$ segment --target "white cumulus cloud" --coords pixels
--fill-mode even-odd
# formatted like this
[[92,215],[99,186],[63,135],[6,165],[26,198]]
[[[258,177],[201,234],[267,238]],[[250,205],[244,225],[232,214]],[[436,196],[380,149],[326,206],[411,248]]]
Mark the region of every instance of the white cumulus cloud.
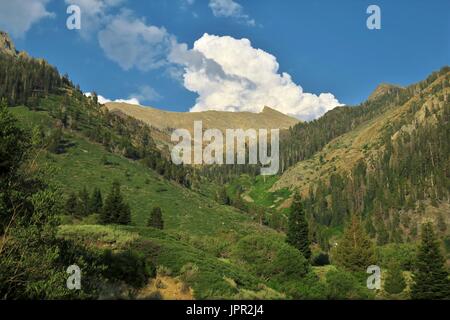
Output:
[[[136,98],[124,99],[119,99],[113,100],[106,98],[105,97],[101,95],[97,95],[98,101],[101,104],[105,104],[110,102],[125,103],[129,104],[140,105],[140,101]],[[87,92],[83,94],[86,96],[91,98],[92,94],[93,93]]]
[[53,13],[47,11],[46,6],[50,0],[35,0],[31,1],[27,0],[0,0],[0,29],[9,32],[12,36],[22,38],[32,25],[45,18],[54,17]]
[[244,13],[243,8],[241,5],[233,0],[209,0],[209,6],[212,11],[214,16],[219,17],[230,17],[235,18],[244,22],[249,25],[253,26],[256,24],[254,19],[251,19],[248,15]]
[[315,119],[329,110],[341,105],[337,99],[330,93],[322,93],[318,95],[304,92],[301,86],[294,83],[290,75],[286,73],[279,73],[279,64],[274,56],[260,49],[253,48],[251,42],[247,39],[237,39],[227,36],[218,36],[205,34],[194,43],[193,49],[188,49],[185,44],[178,44],[174,46],[169,58],[171,62],[184,65],[184,72],[183,79],[185,88],[198,94],[196,104],[189,110],[194,112],[207,110],[260,112],[264,106],[269,106],[283,113],[305,120]]
[[[152,101],[156,101],[162,98],[160,94],[156,90],[151,87],[147,85],[143,85],[138,88],[137,92],[130,94],[127,99],[118,99],[112,100],[105,97],[97,94],[99,104],[103,104],[113,102],[124,103],[138,105],[142,105],[143,101],[151,102]],[[91,92],[87,92],[83,94],[88,97],[92,97],[93,94]]]
[[[98,33],[99,42],[107,57],[121,66],[123,70],[137,69],[141,71],[163,68],[166,72],[182,82],[185,88],[198,94],[195,105],[189,110],[194,112],[208,110],[260,112],[264,106],[269,106],[281,112],[303,120],[309,120],[317,118],[340,104],[332,93],[315,94],[304,92],[302,87],[294,82],[289,73],[281,72],[276,57],[261,49],[254,48],[248,39],[238,39],[228,36],[218,36],[205,34],[195,42],[191,50],[186,43],[178,43],[175,36],[171,34],[164,28],[148,24],[144,19],[136,18],[130,10],[123,10],[115,18]],[[123,101],[138,104],[143,101],[155,101],[161,98],[151,87],[144,86]]]
[[129,70],[135,68],[142,71],[146,71],[160,67],[167,64],[166,58],[168,55],[171,47],[171,43],[176,39],[170,34],[164,28],[146,24],[145,20],[134,17],[131,11],[127,10],[123,10],[121,14],[114,17],[108,25],[98,33],[99,44],[108,58],[117,63],[125,70]]
[[109,14],[110,10],[122,4],[125,0],[65,0],[66,5],[76,5],[80,7],[81,13],[81,26],[80,35],[85,39],[90,39],[92,35],[95,35],[98,30],[108,24],[112,20],[113,16]]

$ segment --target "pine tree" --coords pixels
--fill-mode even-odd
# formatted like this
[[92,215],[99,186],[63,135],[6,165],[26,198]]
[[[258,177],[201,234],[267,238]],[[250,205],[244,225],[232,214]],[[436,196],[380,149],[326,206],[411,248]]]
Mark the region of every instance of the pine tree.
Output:
[[80,192],[79,195],[79,203],[78,214],[83,217],[89,215],[90,212],[89,207],[90,203],[89,194],[85,186]]
[[393,217],[391,225],[390,242],[397,243],[401,243],[402,241],[402,231],[400,227],[400,217],[398,213],[395,213]]
[[406,282],[401,269],[399,263],[392,263],[387,274],[386,279],[384,285],[384,289],[387,293],[392,294],[398,294],[402,292],[406,287]]
[[365,229],[368,235],[372,238],[374,238],[376,234],[376,230],[372,221],[372,219],[369,215],[369,217],[367,217],[365,225]]
[[112,223],[123,224],[127,224],[131,222],[131,213],[130,208],[124,201],[120,191],[120,185],[116,180],[112,186],[111,193],[107,196],[100,218],[101,222],[105,224]]
[[380,221],[378,225],[377,232],[378,236],[377,237],[377,245],[381,246],[387,244],[389,241],[389,234],[387,230],[386,231],[385,223],[382,221]]
[[360,218],[355,215],[353,215],[349,224],[345,230],[343,237],[338,243],[335,256],[336,262],[339,265],[350,271],[359,271],[364,272],[367,268],[369,266],[375,263],[375,252],[373,244],[365,232],[363,226],[361,225]]
[[103,207],[103,203],[101,191],[99,188],[95,188],[93,191],[92,196],[91,194],[89,209],[90,213],[99,213],[101,212]]
[[162,211],[160,207],[155,207],[153,208],[148,221],[147,226],[155,228],[160,229],[162,230],[164,227],[164,223],[162,215]]
[[77,195],[73,192],[71,192],[66,202],[65,207],[66,212],[73,216],[77,215],[78,214],[79,206],[79,201]]
[[425,223],[422,228],[421,241],[418,250],[415,267],[413,274],[414,283],[411,290],[411,297],[414,299],[450,299],[450,287],[449,274],[445,266],[445,261],[440,249],[439,244],[431,223]]
[[311,253],[309,237],[309,233],[308,224],[305,216],[305,212],[302,203],[300,194],[297,191],[294,196],[293,202],[291,207],[291,211],[289,216],[287,237],[286,242],[291,245],[298,249],[303,255],[307,259],[311,258]]
[[124,203],[122,205],[116,221],[116,223],[124,225],[127,225],[131,223],[131,210],[128,204]]

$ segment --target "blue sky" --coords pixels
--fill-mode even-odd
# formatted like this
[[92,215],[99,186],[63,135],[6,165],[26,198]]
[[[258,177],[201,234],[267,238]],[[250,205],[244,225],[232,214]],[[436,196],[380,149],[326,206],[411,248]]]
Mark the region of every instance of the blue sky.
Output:
[[[406,85],[422,80],[429,74],[450,63],[450,0],[415,1],[347,0],[343,1],[325,0],[306,1],[292,0],[75,0],[34,0],[36,7],[19,6],[23,1],[0,0],[0,28],[11,33],[18,49],[46,59],[63,73],[67,73],[85,92],[94,91],[110,99],[137,97],[142,104],[175,111],[204,110],[211,107],[226,110],[255,110],[243,104],[259,104],[266,99],[287,113],[303,118],[315,118],[336,104],[356,104],[364,100],[379,83],[384,82]],[[82,27],[80,31],[66,29],[68,3],[79,4],[82,9]],[[381,30],[369,30],[366,26],[367,6],[377,4],[381,10]],[[145,45],[135,44],[128,49],[112,54],[117,46],[128,43],[127,31],[138,32],[137,39],[152,34],[152,38]],[[16,10],[29,10],[33,12],[18,14],[17,19],[6,17]],[[271,96],[264,96],[272,82],[278,83]],[[254,69],[248,68],[253,62],[248,57],[261,60]],[[176,58],[169,57],[173,52],[174,46],[181,48]],[[260,83],[247,73],[252,73],[255,77],[271,79]],[[274,63],[267,54],[276,59],[280,69],[273,70]],[[200,40],[198,52],[192,49],[195,41]],[[86,12],[87,8],[98,8],[97,14]],[[299,94],[291,85],[303,87],[303,92]],[[295,112],[296,103],[302,103],[302,111]],[[214,74],[215,68],[223,69],[224,75]],[[237,42],[242,38],[248,39],[252,44]],[[195,59],[204,59],[200,67]],[[289,79],[282,75],[283,71],[290,75]],[[187,82],[183,80],[183,75],[191,79]],[[162,40],[158,42],[153,38],[160,36]],[[213,80],[211,74],[222,78]],[[28,18],[29,25],[21,26]],[[330,92],[333,96],[319,95]],[[124,26],[130,29],[121,33]],[[283,103],[290,105],[283,110]]]

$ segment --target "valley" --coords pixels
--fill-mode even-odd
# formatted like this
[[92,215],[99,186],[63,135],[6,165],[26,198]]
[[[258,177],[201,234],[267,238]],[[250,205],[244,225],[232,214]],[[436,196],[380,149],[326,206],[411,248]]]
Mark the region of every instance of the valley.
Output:
[[[450,259],[450,136],[450,68],[446,66],[418,83],[405,87],[382,85],[361,105],[337,107],[316,120],[304,123],[265,106],[260,113],[203,112],[177,113],[120,103],[99,104],[95,96],[87,97],[66,75],[62,76],[47,62],[17,53],[11,40],[4,33],[0,55],[1,141],[0,148],[1,210],[1,253],[0,294],[3,299],[39,298],[44,299],[229,299],[245,300],[300,299],[419,299],[424,290],[415,279],[426,276],[423,267],[429,264],[436,268],[437,290],[428,298],[447,299],[448,267]],[[192,130],[195,119],[203,121],[204,129],[282,129],[280,154],[281,170],[278,175],[262,176],[254,165],[245,164],[233,166],[174,164],[169,156],[170,132],[177,127]],[[73,292],[64,287],[66,265],[79,264],[86,276],[82,290]],[[368,265],[377,265],[386,273],[382,287],[372,291],[366,284]]]

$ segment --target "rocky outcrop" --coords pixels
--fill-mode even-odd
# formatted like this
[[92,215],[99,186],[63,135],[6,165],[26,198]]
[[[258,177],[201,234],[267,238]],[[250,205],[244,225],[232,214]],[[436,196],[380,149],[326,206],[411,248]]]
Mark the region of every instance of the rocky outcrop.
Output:
[[8,54],[9,55],[16,56],[20,53],[16,50],[14,43],[6,32],[0,31],[0,52]]

